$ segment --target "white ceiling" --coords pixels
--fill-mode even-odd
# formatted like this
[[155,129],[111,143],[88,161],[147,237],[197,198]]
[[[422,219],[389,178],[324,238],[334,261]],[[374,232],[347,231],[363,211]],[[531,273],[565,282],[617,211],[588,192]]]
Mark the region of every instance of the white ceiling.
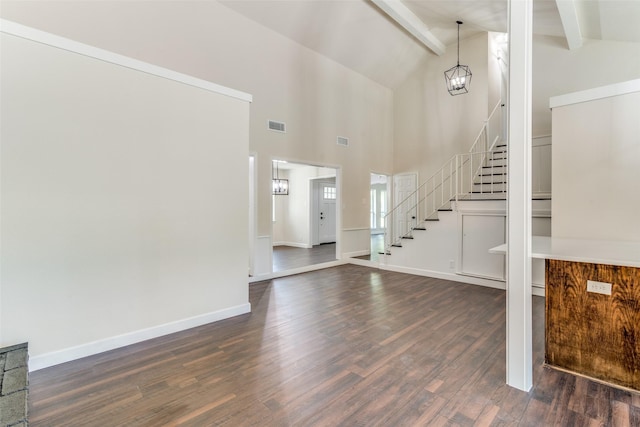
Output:
[[[436,55],[432,52],[369,0],[223,0],[223,4],[245,16],[273,30],[390,88],[395,88],[421,63]],[[457,34],[456,20],[463,20],[460,34],[461,40],[486,31],[507,32],[507,12],[508,4],[506,0],[403,0],[404,4],[427,26],[430,32],[446,46],[455,46]],[[556,0],[562,2],[573,2],[582,38],[640,42],[640,0]],[[534,34],[563,37],[565,33],[555,0],[534,0]]]

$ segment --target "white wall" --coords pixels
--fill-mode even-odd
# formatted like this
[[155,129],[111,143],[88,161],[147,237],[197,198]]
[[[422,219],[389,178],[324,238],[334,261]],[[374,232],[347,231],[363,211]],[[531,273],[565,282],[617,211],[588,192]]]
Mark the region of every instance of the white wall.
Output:
[[[491,254],[487,250],[504,242],[504,233],[505,201],[488,201],[484,202],[470,201],[460,201],[458,205],[458,210],[438,213],[439,221],[424,223],[425,230],[417,230],[413,232],[414,239],[402,239],[402,248],[391,248],[391,255],[384,256],[381,262],[381,268],[397,271],[504,289],[504,256]],[[467,244],[475,245],[475,251],[465,251],[462,246],[465,239]],[[465,261],[463,255],[469,257]],[[473,226],[481,224],[480,228]]]
[[[435,277],[444,276],[455,280],[456,262],[458,258],[458,212],[443,212],[439,217],[439,221],[433,224],[427,223],[425,231],[414,231],[415,240],[402,240],[402,248],[391,248],[391,255],[383,257],[382,263],[383,267],[411,273],[427,275],[431,274]],[[450,260],[454,260],[454,265],[450,267]]]
[[488,101],[487,106],[489,114],[496,105],[498,101],[506,102],[506,96],[502,99],[503,74],[507,73],[507,64],[504,51],[507,45],[506,41],[507,37],[505,33],[498,33],[490,32],[488,35],[487,57],[488,81]]
[[560,106],[553,108],[553,172],[552,233],[554,237],[640,241],[640,223],[637,216],[640,211],[640,193],[637,186],[640,181],[640,121],[637,116],[640,109],[640,91],[628,94],[598,99],[592,101]]
[[551,136],[532,137],[532,194],[534,198],[547,197],[551,197],[552,183],[552,155]]
[[[4,1],[1,13],[5,18],[224,85],[250,93],[254,96],[251,108],[250,150],[257,154],[258,193],[258,236],[271,235],[271,158],[284,158],[301,163],[338,166],[342,168],[342,227],[347,228],[368,227],[369,206],[366,202],[369,186],[369,174],[371,170],[392,175],[393,139],[393,96],[392,91],[254,22],[215,1],[199,2],[44,1],[22,2]],[[278,133],[267,130],[268,119],[287,122],[287,133]],[[350,138],[350,146],[346,148],[336,145],[336,135]]]
[[640,43],[593,40],[585,39],[582,47],[574,50],[568,50],[566,46],[566,39],[548,36],[534,36],[533,43],[533,60],[532,123],[532,136],[550,135],[551,131],[551,111],[549,107],[549,101],[551,97],[625,81],[640,78]]
[[[415,274],[504,289],[504,255],[489,254],[488,250],[505,242],[505,228],[506,206],[505,201],[496,200],[492,201],[459,201],[457,210],[450,212],[438,212],[439,222],[425,222],[426,231],[419,230],[413,232],[414,240],[402,240],[402,248],[391,248],[391,255],[383,258],[381,268]],[[532,235],[551,236],[551,200],[533,200]],[[544,260],[533,260],[533,294],[544,295]]]
[[33,369],[248,311],[247,265],[248,259],[248,169],[249,103],[237,99],[2,33],[1,177],[2,181],[1,346],[28,340]]
[[451,96],[447,91],[443,71],[456,64],[456,48],[448,49],[446,54],[432,59],[429,63],[420,68],[402,85],[394,91],[394,174],[418,171],[421,183],[443,166],[453,155],[468,151],[489,113],[488,54],[488,37],[486,33],[460,41],[460,58],[461,64],[469,65],[473,74],[469,94]]
[[[473,80],[469,94],[452,97],[446,92],[442,73],[450,62],[455,64],[455,51],[436,59],[416,72],[394,92],[394,173],[420,171],[421,182],[444,164],[452,155],[465,152],[475,137],[499,95],[498,74],[500,70],[495,52],[500,49],[500,34],[491,33],[489,37],[485,35],[461,41],[461,61],[471,66]],[[609,84],[640,78],[640,44],[610,41],[586,40],[580,49],[568,51],[565,39],[549,36],[535,36],[533,43],[533,66],[532,133],[536,138],[551,135],[551,111],[549,107],[550,97]],[[540,150],[541,156],[550,160],[547,150]],[[465,117],[463,123],[457,123],[454,117]]]
[[280,178],[289,178],[289,196],[275,196],[276,210],[276,219],[273,224],[274,236],[274,245],[284,245],[308,248],[312,247],[310,210],[312,206],[310,204],[312,179],[323,177],[335,183],[336,169],[297,164],[291,169],[279,170]]

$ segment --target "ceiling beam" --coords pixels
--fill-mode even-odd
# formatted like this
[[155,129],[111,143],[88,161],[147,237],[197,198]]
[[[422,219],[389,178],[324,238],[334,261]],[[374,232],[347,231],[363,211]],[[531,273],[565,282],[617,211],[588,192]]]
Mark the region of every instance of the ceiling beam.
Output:
[[437,55],[443,55],[446,49],[443,43],[431,33],[429,29],[423,21],[411,11],[399,0],[371,0],[382,10]]
[[570,50],[576,49],[581,47],[583,43],[582,34],[581,36],[580,26],[576,9],[576,5],[574,0],[556,0],[556,4],[558,9],[568,46]]

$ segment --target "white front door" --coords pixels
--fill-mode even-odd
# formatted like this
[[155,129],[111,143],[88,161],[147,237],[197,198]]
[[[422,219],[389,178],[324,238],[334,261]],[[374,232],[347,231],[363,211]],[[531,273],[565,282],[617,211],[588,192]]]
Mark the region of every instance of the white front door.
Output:
[[393,214],[393,226],[392,240],[395,240],[409,232],[412,227],[416,226],[417,221],[416,214],[416,196],[410,197],[416,190],[417,174],[403,174],[401,175],[395,175],[393,179],[394,185],[394,208],[397,207]]
[[317,193],[318,195],[318,230],[319,244],[336,242],[336,186],[334,182],[317,181],[318,189]]

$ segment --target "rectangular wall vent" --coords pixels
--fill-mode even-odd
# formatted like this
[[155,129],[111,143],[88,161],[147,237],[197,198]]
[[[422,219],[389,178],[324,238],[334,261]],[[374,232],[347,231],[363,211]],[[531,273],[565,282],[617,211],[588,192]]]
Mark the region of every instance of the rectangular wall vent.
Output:
[[349,144],[349,139],[345,137],[339,136],[337,136],[337,144],[342,146],[347,147]]
[[274,131],[279,132],[286,133],[286,124],[283,122],[278,122],[273,120],[269,120],[268,123],[268,129]]

